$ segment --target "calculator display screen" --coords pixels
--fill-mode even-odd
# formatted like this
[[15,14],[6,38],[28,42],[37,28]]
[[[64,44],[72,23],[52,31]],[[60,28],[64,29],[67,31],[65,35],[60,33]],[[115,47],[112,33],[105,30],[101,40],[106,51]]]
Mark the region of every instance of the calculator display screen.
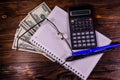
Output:
[[84,10],[80,10],[70,11],[70,16],[78,16],[87,15],[91,14],[91,11],[88,9]]

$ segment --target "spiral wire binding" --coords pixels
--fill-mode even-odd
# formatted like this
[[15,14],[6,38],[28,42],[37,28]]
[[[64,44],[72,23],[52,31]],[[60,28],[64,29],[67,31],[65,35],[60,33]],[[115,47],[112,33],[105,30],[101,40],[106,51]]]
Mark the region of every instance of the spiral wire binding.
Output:
[[[32,40],[33,43],[35,44],[45,52],[49,54],[51,57],[55,58],[55,60],[57,60],[60,64],[60,65],[64,66],[63,65],[69,69],[69,70],[74,72],[74,74],[79,75],[80,78],[84,79],[85,77],[77,71],[71,67],[67,64],[66,65],[66,61],[62,61],[61,59],[57,57],[49,51],[46,49],[41,45],[36,42],[37,41]],[[72,54],[73,52],[73,51],[70,45],[63,35],[64,34],[60,32],[57,27],[53,22],[46,18],[44,19],[39,22],[36,23],[38,24],[36,24],[27,30],[26,29],[26,33],[25,31],[21,36],[18,37],[17,42],[17,51],[19,48],[18,43],[20,38],[24,35],[29,31],[35,27],[37,25],[41,23],[45,20],[46,20],[51,23],[54,27],[53,28],[57,31],[57,35],[61,35],[61,40],[64,40],[67,44],[69,47],[71,51]],[[53,72],[55,71],[51,71],[50,73],[47,74],[50,74],[52,72]],[[59,65],[58,69],[60,67]]]

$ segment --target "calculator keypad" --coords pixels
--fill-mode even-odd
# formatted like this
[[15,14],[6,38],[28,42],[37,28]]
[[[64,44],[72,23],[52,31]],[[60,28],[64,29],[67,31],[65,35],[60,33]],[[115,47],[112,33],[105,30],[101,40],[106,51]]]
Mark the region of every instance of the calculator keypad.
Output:
[[72,48],[75,49],[82,49],[96,47],[97,45],[96,39],[95,32],[93,25],[93,21],[92,18],[88,17],[84,17],[86,18],[74,18],[70,20],[70,27],[72,28],[70,28],[72,32],[71,33],[71,38]]

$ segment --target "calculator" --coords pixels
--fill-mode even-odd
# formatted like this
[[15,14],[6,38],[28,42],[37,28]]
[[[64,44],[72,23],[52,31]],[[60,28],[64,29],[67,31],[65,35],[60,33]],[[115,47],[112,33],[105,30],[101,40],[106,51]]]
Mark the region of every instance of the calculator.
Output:
[[93,13],[94,15],[93,11],[93,7],[89,5],[85,5],[85,6],[74,7],[70,7],[69,10],[69,21],[70,31],[71,45],[73,50],[81,49],[85,49],[92,48],[97,46],[96,35],[94,25],[95,27],[95,22],[94,18],[95,20]]

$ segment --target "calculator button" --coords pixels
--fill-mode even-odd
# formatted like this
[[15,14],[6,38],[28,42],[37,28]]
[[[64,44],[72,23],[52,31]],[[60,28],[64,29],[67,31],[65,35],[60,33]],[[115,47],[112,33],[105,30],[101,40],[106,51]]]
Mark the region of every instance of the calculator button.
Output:
[[73,37],[73,39],[78,39],[75,37]]
[[78,21],[75,21],[75,24],[78,24]]
[[79,47],[83,46],[81,45],[83,44],[78,44]]
[[77,33],[77,35],[80,35],[80,33]]
[[92,21],[92,18],[89,18],[89,21]]
[[78,40],[78,43],[81,43],[81,40]]
[[95,43],[92,43],[92,46],[95,46]]
[[86,46],[86,44],[83,44],[83,46]]
[[82,40],[83,43],[87,41],[83,40]]
[[86,38],[90,38],[90,36],[86,36]]
[[73,41],[73,43],[77,43],[77,41]]
[[73,28],[76,26],[72,25],[70,26]]
[[75,29],[76,30],[78,30],[77,26]]
[[90,42],[89,38],[87,41],[88,42]]
[[79,27],[79,30],[82,31],[82,27]]
[[94,38],[94,36],[92,35],[89,37]]
[[91,30],[90,34],[94,34],[93,30],[92,32]]
[[72,45],[75,47],[77,47],[77,44]]
[[88,21],[86,19],[85,23],[88,24]]
[[71,23],[74,23],[74,20],[71,20]]
[[78,23],[81,24],[80,20]]
[[71,34],[74,36],[77,34],[75,33]]
[[91,42],[94,42],[95,40],[96,39],[91,39]]
[[89,32],[86,32],[86,34],[89,34]]
[[87,46],[90,46],[92,44],[88,43],[87,42]]
[[82,39],[85,39],[85,36],[82,36]]
[[78,27],[77,23],[76,25],[75,23],[75,27]]
[[84,35],[86,33],[83,32],[80,34]]
[[78,40],[78,43],[81,43],[81,40]]
[[81,39],[80,35],[79,37],[78,35],[77,39]]

